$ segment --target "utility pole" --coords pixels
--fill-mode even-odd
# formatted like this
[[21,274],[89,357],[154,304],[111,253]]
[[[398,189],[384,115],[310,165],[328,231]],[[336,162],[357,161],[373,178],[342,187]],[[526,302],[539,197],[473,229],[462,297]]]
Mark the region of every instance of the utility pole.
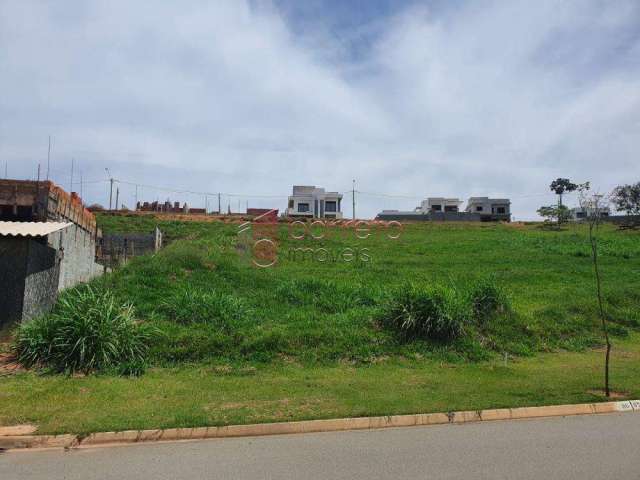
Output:
[[40,163],[38,163],[37,177],[37,181],[39,184],[40,180],[40,173],[41,167]]
[[5,179],[8,179],[8,161],[5,161],[5,176],[4,174]]
[[114,180],[111,176],[110,172],[108,168],[105,168],[105,172],[107,173],[110,183],[109,205],[109,211],[113,210],[112,209],[112,205],[113,189]]
[[355,208],[355,179],[353,179],[352,198],[352,218],[354,221],[356,217]]
[[50,161],[51,141],[51,137],[49,134],[48,145],[47,165],[47,171],[46,178],[47,182],[49,180],[50,170]]
[[119,209],[119,186],[116,190],[116,201],[115,208],[117,212]]
[[83,196],[83,178],[82,171],[80,171],[80,196],[81,200]]
[[135,188],[135,210],[137,210],[138,202],[138,186],[136,183]]
[[73,185],[74,167],[74,159],[72,156],[71,169],[70,188],[69,193],[73,192]]
[[222,194],[218,193],[218,213],[220,216],[221,212],[221,195]]

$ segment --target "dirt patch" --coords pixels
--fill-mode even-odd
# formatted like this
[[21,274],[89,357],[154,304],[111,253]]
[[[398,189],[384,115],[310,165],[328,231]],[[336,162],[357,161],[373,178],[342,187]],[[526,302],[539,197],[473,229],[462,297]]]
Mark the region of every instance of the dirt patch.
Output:
[[26,370],[18,363],[13,355],[9,353],[0,353],[0,376],[6,376],[15,374],[21,372]]
[[0,436],[28,435],[33,434],[39,428],[35,425],[29,424],[20,424],[22,425],[4,426],[0,426]]
[[610,397],[605,397],[605,393],[604,389],[592,389],[587,391],[587,393],[601,397],[607,398],[614,400],[624,400],[629,398],[628,392],[624,392],[610,391]]

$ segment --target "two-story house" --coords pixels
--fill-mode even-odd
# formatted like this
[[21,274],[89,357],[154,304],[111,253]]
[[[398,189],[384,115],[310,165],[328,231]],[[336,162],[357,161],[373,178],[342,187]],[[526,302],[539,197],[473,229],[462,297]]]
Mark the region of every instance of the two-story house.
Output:
[[462,203],[458,198],[430,197],[421,202],[420,210],[424,213],[435,212],[459,212],[459,208]]
[[510,208],[510,199],[492,199],[488,197],[470,197],[467,203],[466,212],[471,213],[479,214],[482,221],[510,221],[511,217]]
[[335,192],[326,192],[324,188],[312,186],[293,186],[293,190],[292,195],[288,197],[288,207],[286,211],[288,216],[293,217],[320,218],[342,219],[343,215],[341,209],[342,194]]

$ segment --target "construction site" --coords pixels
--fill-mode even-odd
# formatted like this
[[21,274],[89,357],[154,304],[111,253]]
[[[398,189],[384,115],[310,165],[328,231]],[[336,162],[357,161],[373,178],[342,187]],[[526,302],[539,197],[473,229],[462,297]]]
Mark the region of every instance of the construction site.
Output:
[[75,193],[70,194],[50,181],[0,180],[0,268],[4,273],[1,280],[0,297],[0,325],[14,321],[24,321],[49,310],[55,301],[57,292],[100,275],[104,270],[96,261],[96,247],[102,235],[96,224],[95,216],[85,208],[80,197]]

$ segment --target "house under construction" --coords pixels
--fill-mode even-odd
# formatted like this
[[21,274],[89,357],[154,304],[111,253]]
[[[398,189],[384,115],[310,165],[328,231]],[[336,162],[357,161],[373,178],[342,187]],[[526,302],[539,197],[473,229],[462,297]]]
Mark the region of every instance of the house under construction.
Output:
[[101,233],[96,224],[95,216],[84,207],[77,193],[70,194],[49,181],[0,180],[0,327],[14,321],[24,321],[46,312],[54,303],[58,291],[89,280],[102,273],[104,269],[96,263],[96,246]]

